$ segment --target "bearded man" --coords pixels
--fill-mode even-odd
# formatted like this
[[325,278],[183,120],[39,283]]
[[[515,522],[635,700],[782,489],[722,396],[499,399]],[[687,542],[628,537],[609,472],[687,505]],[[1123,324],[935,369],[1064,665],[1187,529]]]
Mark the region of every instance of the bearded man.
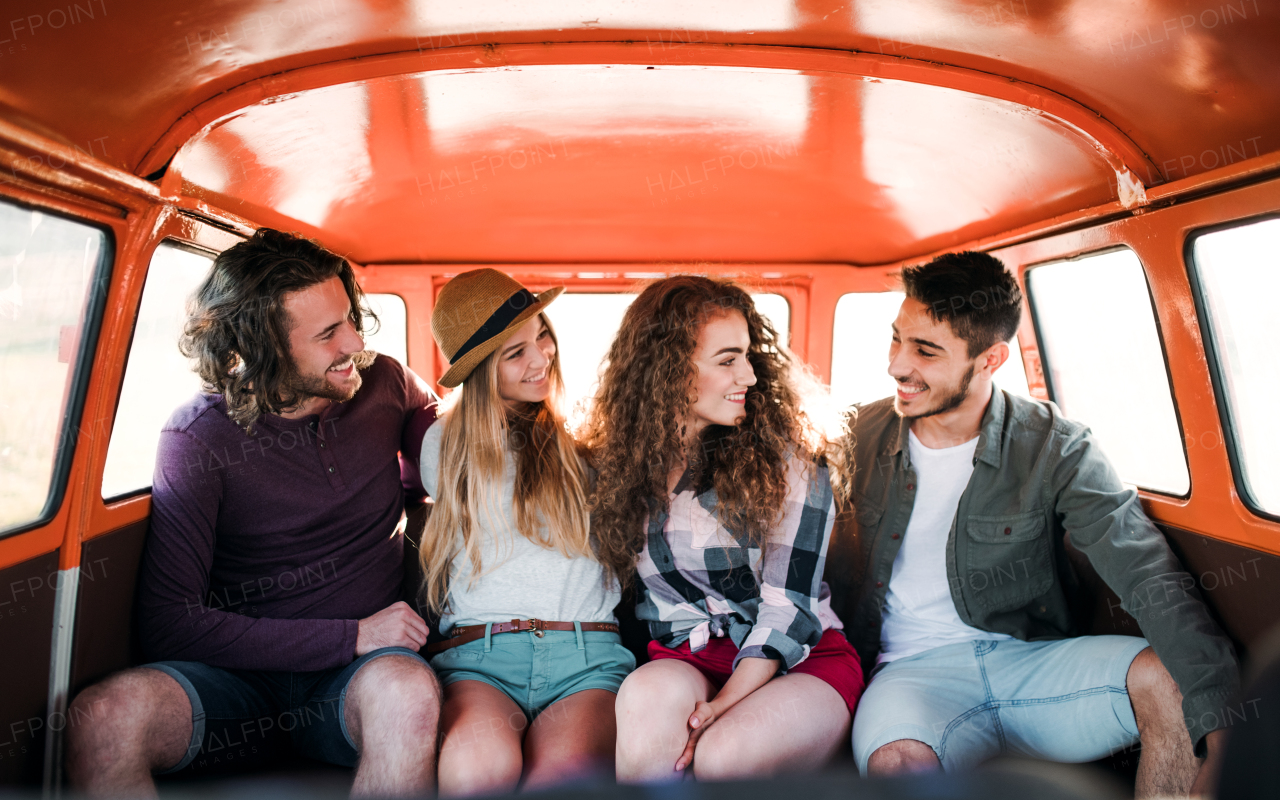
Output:
[[180,346],[204,382],[203,391],[174,411],[162,432],[155,469],[150,529],[138,583],[137,624],[146,665],[119,673],[82,692],[71,707],[68,769],[74,787],[93,796],[155,796],[152,773],[207,772],[261,763],[290,749],[306,757],[356,768],[353,795],[418,795],[433,789],[440,687],[418,650],[427,640],[427,624],[401,601],[403,538],[398,529],[404,502],[398,451],[414,453],[421,439],[417,418],[433,409],[427,385],[396,360],[364,350],[363,331],[369,313],[349,262],[313,242],[266,228],[219,255],[193,299]]
[[[854,575],[829,575],[834,593],[848,587],[849,604],[839,614],[871,680],[856,713],[852,734],[855,759],[864,775],[965,769],[995,755],[1014,754],[1068,762],[1092,761],[1141,742],[1137,795],[1176,794],[1207,789],[1220,746],[1226,706],[1238,686],[1238,665],[1231,643],[1211,618],[1163,536],[1143,513],[1137,491],[1123,485],[1087,427],[1063,417],[1057,406],[1012,395],[993,385],[992,376],[1006,361],[1022,314],[1022,295],[1016,280],[998,260],[984,253],[950,253],[901,274],[906,295],[892,329],[888,371],[897,382],[896,396],[860,407],[848,442],[854,458],[856,535],[835,539],[828,562],[857,564]],[[1144,637],[1075,635],[1068,603],[1066,533],[1137,620]]]

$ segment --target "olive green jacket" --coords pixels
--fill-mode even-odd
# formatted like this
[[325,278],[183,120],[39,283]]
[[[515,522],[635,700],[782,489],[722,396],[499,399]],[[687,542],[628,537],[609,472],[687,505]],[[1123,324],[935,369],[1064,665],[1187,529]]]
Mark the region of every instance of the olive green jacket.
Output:
[[[946,545],[947,575],[958,616],[968,625],[1030,641],[1077,636],[1070,607],[1077,583],[1065,551],[1065,533],[1119,597],[1182,691],[1185,722],[1199,753],[1204,734],[1226,723],[1223,711],[1239,686],[1239,670],[1233,646],[1203,605],[1191,579],[1142,509],[1136,491],[1123,485],[1087,427],[1064,418],[1056,405],[1029,400],[995,389],[983,419],[970,480],[961,497]],[[849,639],[870,667],[879,651],[882,613],[893,564],[912,513],[916,480],[907,445],[908,427],[889,398],[860,407],[854,427],[854,525],[845,525],[830,546],[828,564],[853,565],[853,570],[827,570],[834,597],[844,598],[839,612]]]

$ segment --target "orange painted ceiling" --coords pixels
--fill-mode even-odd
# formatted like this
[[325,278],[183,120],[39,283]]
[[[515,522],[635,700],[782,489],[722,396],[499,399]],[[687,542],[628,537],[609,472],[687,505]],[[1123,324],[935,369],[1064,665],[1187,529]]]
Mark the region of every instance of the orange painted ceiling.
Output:
[[1125,3],[1114,0],[874,0],[844,4],[794,0],[508,0],[283,0],[205,0],[197,5],[140,0],[69,0],[60,5],[19,0],[0,13],[0,115],[140,176],[166,170],[161,188],[195,197],[262,223],[308,230],[363,263],[419,261],[586,262],[676,260],[891,262],[1107,202],[1140,203],[1146,188],[1280,150],[1280,13],[1263,0]]

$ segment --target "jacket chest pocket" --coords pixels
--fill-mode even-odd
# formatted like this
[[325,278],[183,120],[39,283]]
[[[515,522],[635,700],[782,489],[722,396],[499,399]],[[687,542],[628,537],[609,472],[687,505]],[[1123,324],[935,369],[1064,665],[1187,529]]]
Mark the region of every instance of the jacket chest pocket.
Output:
[[855,504],[855,517],[859,526],[869,535],[874,532],[883,514],[883,509],[869,501],[859,498]]
[[971,516],[964,522],[968,540],[964,584],[968,590],[967,594],[987,611],[1006,611],[1021,607],[1050,590],[1054,579],[1050,543],[1046,534],[1044,514],[1041,510],[1012,515],[992,516]]

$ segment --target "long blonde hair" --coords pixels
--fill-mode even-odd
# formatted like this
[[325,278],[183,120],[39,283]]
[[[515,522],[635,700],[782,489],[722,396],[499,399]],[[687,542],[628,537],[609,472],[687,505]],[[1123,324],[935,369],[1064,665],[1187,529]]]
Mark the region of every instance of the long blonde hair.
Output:
[[435,502],[421,540],[420,561],[424,578],[424,602],[436,614],[447,605],[451,569],[455,557],[464,551],[471,562],[473,582],[483,571],[477,522],[482,514],[492,526],[509,455],[515,455],[514,514],[518,533],[537,545],[558,551],[567,558],[585,556],[594,558],[587,511],[588,481],[562,412],[564,391],[557,339],[547,317],[540,315],[558,349],[547,370],[551,393],[545,401],[509,409],[498,392],[499,352],[495,351],[479,364],[447,401],[449,406],[439,423],[443,428]]

